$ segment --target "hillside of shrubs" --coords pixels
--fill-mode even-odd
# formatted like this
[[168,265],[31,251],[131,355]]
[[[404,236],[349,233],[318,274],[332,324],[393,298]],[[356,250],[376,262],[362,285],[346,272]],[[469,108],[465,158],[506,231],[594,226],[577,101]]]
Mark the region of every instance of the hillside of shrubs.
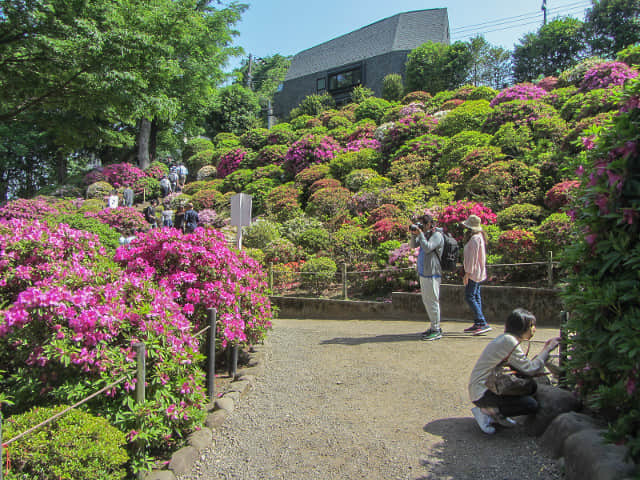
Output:
[[[624,63],[591,58],[558,75],[497,90],[468,86],[435,94],[411,92],[395,103],[355,91],[357,101],[340,108],[323,107],[327,98],[308,97],[286,122],[271,128],[188,140],[182,158],[191,175],[183,191],[163,199],[170,208],[192,201],[204,227],[186,236],[173,229],[148,230],[139,208],[104,209],[107,194],[132,185],[139,203],[159,194],[159,179],[169,167],[157,161],[145,172],[130,164],[107,165],[66,186],[35,198],[10,202],[0,210],[1,295],[0,326],[3,413],[17,418],[35,406],[53,406],[80,399],[125,374],[129,380],[90,405],[90,413],[106,417],[126,438],[126,452],[134,469],[150,463],[153,455],[167,450],[200,421],[205,386],[202,368],[202,340],[193,334],[205,325],[206,308],[217,307],[219,346],[259,343],[270,326],[272,311],[268,298],[267,269],[273,268],[274,290],[300,284],[316,295],[325,295],[342,263],[360,274],[363,293],[382,298],[393,289],[416,290],[415,253],[406,244],[411,218],[429,211],[441,226],[462,240],[461,222],[473,213],[481,217],[489,237],[489,260],[492,264],[544,261],[550,251],[563,262],[560,283],[572,314],[569,328],[572,345],[570,381],[588,403],[611,422],[610,440],[628,444],[636,461],[640,456],[639,372],[640,340],[637,323],[640,273],[638,235],[640,184],[637,145],[640,122],[638,70]],[[254,223],[244,231],[242,252],[230,247],[229,198],[240,191],[252,195]],[[134,343],[144,340],[148,350],[148,401],[142,406],[132,405]],[[132,244],[118,247],[118,238],[135,234]]]

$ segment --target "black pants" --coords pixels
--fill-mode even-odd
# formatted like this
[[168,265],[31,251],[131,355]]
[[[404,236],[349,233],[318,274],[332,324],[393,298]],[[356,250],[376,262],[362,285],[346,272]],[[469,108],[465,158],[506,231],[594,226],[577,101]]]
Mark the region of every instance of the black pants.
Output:
[[537,389],[537,384],[532,382],[533,387],[529,395],[517,396],[505,396],[498,395],[488,390],[485,393],[482,398],[472,403],[481,408],[498,408],[501,414],[508,417],[523,415],[534,414],[538,411],[539,406],[537,400],[532,396]]

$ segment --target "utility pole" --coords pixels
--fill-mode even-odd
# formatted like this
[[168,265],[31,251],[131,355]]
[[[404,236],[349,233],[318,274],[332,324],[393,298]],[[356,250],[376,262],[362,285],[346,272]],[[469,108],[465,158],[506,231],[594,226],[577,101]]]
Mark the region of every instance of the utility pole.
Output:
[[543,26],[547,24],[547,2],[546,0],[542,0],[542,5],[541,9],[543,12]]
[[253,59],[251,54],[249,54],[248,61],[248,66],[247,83],[247,87],[249,90],[253,90],[252,81],[252,71]]

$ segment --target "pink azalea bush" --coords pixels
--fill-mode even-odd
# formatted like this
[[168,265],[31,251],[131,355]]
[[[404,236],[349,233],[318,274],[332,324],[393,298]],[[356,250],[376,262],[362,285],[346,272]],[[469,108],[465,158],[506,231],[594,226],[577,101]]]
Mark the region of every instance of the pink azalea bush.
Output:
[[62,213],[55,202],[49,199],[42,197],[36,197],[32,199],[19,199],[11,201],[0,208],[0,219],[8,220],[14,218],[28,220],[41,219],[48,215],[55,215]]
[[[146,434],[143,441],[147,448],[160,448],[173,443],[172,439],[182,435],[201,420],[202,413],[204,376],[198,366],[198,341],[193,336],[193,326],[175,300],[176,292],[154,283],[147,277],[133,272],[124,272],[106,258],[96,236],[87,232],[73,230],[63,223],[52,227],[37,221],[11,220],[0,225],[0,295],[5,308],[0,311],[0,361],[5,372],[0,381],[3,394],[14,401],[16,412],[44,402],[62,403],[81,398],[124,376],[126,381],[110,389],[97,406],[101,414],[113,418],[120,429],[127,432],[140,427]],[[147,352],[147,402],[139,409],[130,410],[126,405],[135,386],[135,353],[134,344],[144,341]]]
[[627,80],[638,77],[638,71],[633,69],[623,62],[604,62],[606,63],[597,64],[588,69],[580,83],[581,90],[589,90],[605,88],[610,88],[616,86],[624,85]]
[[517,263],[522,262],[530,262],[536,258],[537,244],[534,234],[530,231],[519,229],[513,229],[502,233],[498,239],[498,247],[502,253],[505,261]]
[[343,151],[359,151],[366,148],[378,151],[380,151],[381,146],[379,141],[373,138],[363,138],[365,139],[360,139],[349,141]]
[[536,100],[546,95],[547,91],[540,86],[537,86],[530,83],[520,83],[504,89],[499,92],[493,100],[492,99],[489,105],[493,107],[501,103],[517,100]]
[[266,276],[257,262],[242,252],[234,252],[228,247],[222,232],[210,229],[199,228],[193,233],[184,235],[175,229],[154,229],[138,237],[125,248],[119,248],[114,259],[129,272],[138,273],[154,280],[161,286],[175,292],[175,300],[198,328],[206,324],[208,308],[217,308],[217,335],[223,347],[229,343],[238,344],[253,344],[261,341],[271,325],[271,306],[266,291]]
[[218,163],[217,170],[218,178],[224,178],[231,173],[239,169],[241,163],[245,158],[247,154],[246,150],[239,148],[237,148],[223,154],[220,158]]
[[85,185],[89,185],[99,181],[106,181],[116,188],[127,186],[132,186],[140,179],[147,176],[145,172],[139,168],[129,163],[119,163],[105,166],[87,173],[84,178]]
[[547,207],[552,210],[558,210],[568,205],[572,198],[576,190],[580,186],[580,181],[574,180],[570,180],[568,181],[560,182],[547,191],[545,197],[544,202]]
[[480,203],[465,201],[459,201],[455,204],[446,206],[437,213],[435,217],[438,225],[442,227],[459,241],[462,240],[464,228],[460,223],[464,221],[471,215],[476,215],[481,219],[481,223],[485,225],[491,224],[495,224],[498,216],[489,208]]
[[338,153],[342,150],[339,144],[331,136],[320,136],[312,134],[308,134],[303,137],[292,145],[287,152],[284,164],[284,168],[291,174],[295,175],[303,170],[313,164],[329,162]]
[[110,226],[118,232],[124,235],[129,235],[135,232],[141,231],[149,227],[143,215],[136,208],[130,207],[119,207],[117,208],[107,208],[98,212],[86,212],[84,217],[94,218],[105,224]]

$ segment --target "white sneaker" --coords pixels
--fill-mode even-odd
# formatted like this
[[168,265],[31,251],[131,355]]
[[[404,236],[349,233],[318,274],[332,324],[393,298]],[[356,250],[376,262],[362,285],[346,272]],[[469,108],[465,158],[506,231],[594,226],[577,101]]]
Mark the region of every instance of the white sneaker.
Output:
[[494,422],[504,427],[510,428],[514,427],[518,425],[517,421],[510,417],[507,417],[499,413],[497,414],[492,416]]
[[488,414],[483,413],[479,407],[473,407],[471,410],[475,419],[479,426],[482,431],[487,434],[495,434],[495,428],[491,424],[491,418]]

